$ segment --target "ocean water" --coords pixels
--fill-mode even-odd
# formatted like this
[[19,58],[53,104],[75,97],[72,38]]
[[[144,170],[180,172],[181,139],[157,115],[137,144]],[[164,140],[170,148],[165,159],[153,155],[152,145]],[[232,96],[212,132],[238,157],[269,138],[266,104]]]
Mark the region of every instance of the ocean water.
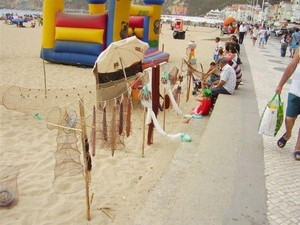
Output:
[[33,15],[38,14],[38,15],[42,13],[42,10],[25,10],[9,9],[0,9],[0,16],[4,15],[8,13],[13,13],[14,15],[16,14],[21,16],[26,14],[31,15]]
[[[18,14],[16,15],[22,16],[26,14],[29,15],[39,15],[44,12],[41,10],[25,10],[9,9],[0,9],[0,16],[5,15],[8,13],[13,13],[14,15]],[[65,12],[70,13],[75,13],[73,14],[82,13],[88,13],[88,12],[81,10],[77,11],[73,10],[75,11],[66,10]]]

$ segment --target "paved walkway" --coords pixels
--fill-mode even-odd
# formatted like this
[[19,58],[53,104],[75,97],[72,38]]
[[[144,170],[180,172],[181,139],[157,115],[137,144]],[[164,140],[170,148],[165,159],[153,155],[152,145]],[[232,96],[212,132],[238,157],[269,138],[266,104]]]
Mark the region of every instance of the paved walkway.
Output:
[[[276,138],[270,137],[263,137],[265,170],[267,194],[268,217],[270,225],[284,225],[291,224],[300,225],[300,219],[300,163],[293,159],[293,153],[298,130],[300,126],[300,119],[298,119],[293,130],[293,136],[287,143],[284,149],[277,148],[276,142],[284,132],[284,127],[283,125]],[[291,60],[288,52],[285,58],[280,56],[280,45],[279,38],[271,37],[268,43],[264,48],[253,47],[250,40],[246,40],[244,44],[251,71],[256,93],[259,112],[262,113],[266,103],[272,96],[285,68]],[[290,80],[284,87],[282,94],[282,98],[286,103]]]
[[[244,85],[232,96],[225,96],[217,103],[206,127],[206,117],[202,120],[194,120],[190,123],[189,132],[194,142],[181,144],[165,170],[160,180],[150,194],[133,223],[137,225],[158,225],[162,224],[177,225],[202,225],[235,224],[242,225],[285,224],[300,225],[300,201],[297,197],[300,193],[300,163],[295,161],[292,155],[300,122],[300,120],[296,123],[293,135],[284,149],[279,149],[276,144],[277,140],[284,132],[284,126],[276,138],[258,135],[257,130],[259,118],[266,104],[274,94],[275,89],[284,69],[291,59],[280,57],[280,45],[278,40],[271,38],[265,48],[253,47],[248,35],[241,48],[243,64],[242,63]],[[283,88],[282,99],[286,100],[289,84]]]

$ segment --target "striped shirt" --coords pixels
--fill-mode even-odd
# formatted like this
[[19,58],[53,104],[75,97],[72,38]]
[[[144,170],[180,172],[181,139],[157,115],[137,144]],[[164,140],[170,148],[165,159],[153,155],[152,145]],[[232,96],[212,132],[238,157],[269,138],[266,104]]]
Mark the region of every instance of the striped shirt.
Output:
[[232,59],[232,63],[231,67],[235,70],[236,78],[236,83],[240,83],[242,80],[242,72],[240,66],[233,60]]

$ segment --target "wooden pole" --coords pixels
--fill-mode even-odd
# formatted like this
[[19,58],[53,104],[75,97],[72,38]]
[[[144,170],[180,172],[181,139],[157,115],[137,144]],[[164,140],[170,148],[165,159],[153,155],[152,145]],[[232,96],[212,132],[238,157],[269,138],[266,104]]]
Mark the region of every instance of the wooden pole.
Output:
[[163,129],[165,132],[166,118],[166,91],[164,87],[164,103],[163,114],[164,112],[163,119]]
[[83,149],[84,166],[85,172],[85,181],[86,199],[86,204],[87,208],[86,213],[87,220],[90,220],[90,209],[89,190],[89,185],[91,177],[90,171],[88,169],[87,150],[86,140],[87,142],[86,126],[83,124],[87,123],[85,121],[85,113],[83,103],[84,105],[82,97],[81,99],[80,97],[79,104],[80,113],[81,121],[81,125],[82,133],[81,137]]
[[73,130],[73,131],[77,131],[81,132],[83,130],[79,129],[78,129],[70,127],[63,126],[56,124],[48,122],[45,123],[47,124],[61,128]]
[[47,91],[46,76],[45,65],[44,54],[44,50],[42,46],[42,52],[43,66],[44,80],[44,86],[45,92],[45,96],[47,96]]
[[144,150],[145,146],[145,136],[146,130],[145,132],[146,128],[146,107],[144,107],[143,118],[143,132],[142,147],[142,156],[143,158],[145,154]]
[[189,78],[188,76],[188,83],[186,97],[186,102],[188,102],[189,98],[190,91],[190,87],[192,78],[192,74],[190,69],[186,68],[188,69],[187,75],[188,73]]

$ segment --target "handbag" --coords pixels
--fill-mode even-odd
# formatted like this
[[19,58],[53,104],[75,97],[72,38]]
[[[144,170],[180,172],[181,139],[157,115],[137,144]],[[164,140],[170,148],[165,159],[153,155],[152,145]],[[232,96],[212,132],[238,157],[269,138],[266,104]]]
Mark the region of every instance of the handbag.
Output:
[[276,136],[283,122],[284,114],[284,103],[281,99],[280,95],[276,94],[275,94],[272,99],[268,102],[262,114],[260,119],[258,133],[263,135],[272,136]]

